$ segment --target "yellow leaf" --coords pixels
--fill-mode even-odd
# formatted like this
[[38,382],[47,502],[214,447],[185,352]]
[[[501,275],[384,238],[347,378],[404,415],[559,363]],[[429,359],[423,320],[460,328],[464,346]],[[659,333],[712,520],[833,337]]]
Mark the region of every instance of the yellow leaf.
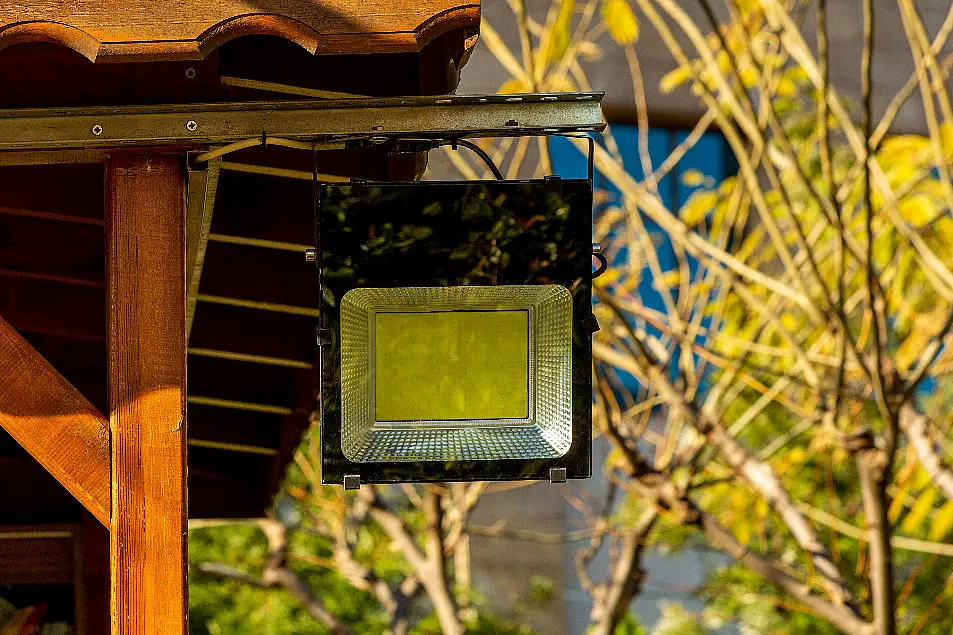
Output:
[[895,356],[899,370],[904,371],[910,368],[923,352],[930,339],[930,334],[924,329],[918,326],[914,326],[905,340],[901,343],[896,352]]
[[710,191],[698,191],[691,196],[684,206],[680,209],[679,214],[685,224],[689,227],[694,227],[701,223],[712,210],[718,202],[718,195]]
[[502,84],[497,92],[501,94],[519,94],[532,92],[531,88],[526,85],[520,78],[511,78]]
[[884,140],[878,153],[878,158],[886,162],[898,161],[911,158],[914,155],[930,151],[930,143],[929,138],[919,135],[898,135],[889,137]]
[[795,82],[788,77],[782,77],[778,83],[776,91],[779,96],[790,97],[796,95],[797,91],[797,86]]
[[678,286],[681,278],[678,270],[671,270],[664,273],[655,286],[658,288],[670,287],[669,288]]
[[920,529],[921,525],[933,509],[937,496],[937,490],[931,487],[920,495],[909,512],[906,516],[901,524],[901,531],[908,533],[915,533]]
[[672,92],[678,87],[683,84],[691,78],[691,72],[688,67],[682,66],[665,74],[659,82],[659,90],[663,93],[667,94]]
[[575,6],[575,0],[561,0],[559,11],[550,34],[549,45],[547,53],[548,60],[553,61],[557,61],[561,59],[568,49],[570,43],[571,37],[570,33]]
[[932,198],[923,194],[918,194],[906,197],[899,202],[899,211],[902,217],[909,223],[918,227],[924,225],[934,219],[941,211],[939,207]]
[[938,511],[932,520],[929,535],[929,540],[939,541],[945,538],[953,527],[953,499],[945,503]]
[[788,459],[792,464],[799,464],[804,462],[808,459],[807,453],[805,449],[801,447],[794,447],[788,454]]
[[619,44],[631,44],[637,41],[639,34],[639,23],[627,0],[604,0],[602,7],[602,16],[611,37]]
[[683,184],[689,187],[697,187],[702,185],[705,181],[705,175],[697,169],[690,169],[683,172],[681,179]]
[[750,65],[740,70],[740,78],[743,85],[747,88],[751,88],[757,85],[760,78],[760,75],[754,67]]
[[953,246],[953,219],[947,216],[943,216],[934,223],[933,228],[937,235],[944,244],[948,246]]
[[953,158],[953,122],[945,121],[940,127],[940,131],[941,144],[943,152],[947,158]]
[[614,268],[610,268],[593,281],[594,286],[605,287],[611,284],[619,278],[621,274],[619,269]]
[[905,508],[904,504],[910,489],[910,482],[908,481],[900,485],[896,494],[894,497],[888,510],[888,518],[891,524],[895,524]]

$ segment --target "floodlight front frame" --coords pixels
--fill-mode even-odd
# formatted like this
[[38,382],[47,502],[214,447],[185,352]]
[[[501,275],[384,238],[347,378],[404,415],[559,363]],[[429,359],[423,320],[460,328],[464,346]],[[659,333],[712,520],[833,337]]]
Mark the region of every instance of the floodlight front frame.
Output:
[[[327,484],[549,479],[554,473],[574,480],[591,476],[591,257],[592,181],[549,179],[530,181],[481,181],[320,184],[318,226],[321,288],[320,384],[322,479]],[[347,329],[342,327],[342,320],[361,319],[365,332],[370,328],[368,310],[355,311],[349,293],[354,289],[396,295],[411,289],[436,289],[417,293],[453,293],[443,290],[464,287],[466,293],[490,297],[509,286],[562,287],[566,293],[556,292],[571,305],[571,324],[563,331],[569,341],[567,390],[572,394],[563,403],[569,412],[563,438],[542,443],[533,451],[514,451],[528,436],[521,422],[454,421],[447,426],[416,422],[411,426],[379,425],[377,431],[392,442],[402,434],[414,436],[413,444],[424,445],[428,433],[434,445],[466,447],[464,452],[416,456],[411,453],[374,456],[362,446],[364,438],[348,444],[342,419],[345,395],[344,382],[353,379],[342,366]],[[487,244],[472,245],[473,236],[485,235],[500,223],[513,228],[499,244],[501,252],[486,260]],[[492,275],[473,263],[495,261]],[[498,301],[470,303],[471,308],[500,306]],[[533,390],[536,407],[542,398],[540,387]],[[494,444],[508,445],[501,452],[491,449]],[[370,367],[371,359],[365,354],[363,366]],[[422,302],[415,302],[414,312],[420,312]]]
[[[359,463],[395,461],[440,461],[557,458],[565,455],[571,447],[572,413],[571,409],[572,369],[571,359],[572,297],[567,289],[559,285],[507,285],[503,286],[414,287],[384,289],[360,288],[349,291],[341,301],[341,364],[342,452],[348,460]],[[525,311],[527,315],[527,412],[525,417],[516,418],[392,421],[376,417],[376,317],[378,313],[430,313],[459,311]]]

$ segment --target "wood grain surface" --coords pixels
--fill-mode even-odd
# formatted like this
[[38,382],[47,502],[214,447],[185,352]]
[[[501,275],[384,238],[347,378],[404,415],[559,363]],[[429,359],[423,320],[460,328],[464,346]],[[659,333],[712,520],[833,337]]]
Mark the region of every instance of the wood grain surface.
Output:
[[0,48],[24,42],[56,42],[79,52],[93,61],[147,61],[200,59],[226,41],[246,35],[273,35],[295,42],[314,54],[334,54],[418,51],[431,40],[454,29],[480,26],[480,0],[195,0],[133,0],[117,3],[112,0],[48,0],[40,2],[15,1],[0,4]]
[[109,525],[110,495],[110,466],[108,425],[104,416],[93,406],[4,320],[0,318],[0,425],[103,524]]
[[187,633],[186,529],[187,525],[185,386],[186,376],[185,299],[185,169],[183,157],[121,154],[106,160],[106,202],[109,380],[111,409],[112,453],[111,605],[113,635],[143,635]]

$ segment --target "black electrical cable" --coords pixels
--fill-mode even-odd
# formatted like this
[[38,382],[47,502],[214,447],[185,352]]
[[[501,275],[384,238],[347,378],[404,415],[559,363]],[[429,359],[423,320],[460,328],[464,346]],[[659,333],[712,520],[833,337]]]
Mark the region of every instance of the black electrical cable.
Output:
[[497,180],[505,180],[503,174],[493,161],[489,154],[477,145],[465,139],[456,139],[458,140],[442,142],[440,145],[448,145],[452,146],[459,145],[467,148],[479,156],[491,171]]

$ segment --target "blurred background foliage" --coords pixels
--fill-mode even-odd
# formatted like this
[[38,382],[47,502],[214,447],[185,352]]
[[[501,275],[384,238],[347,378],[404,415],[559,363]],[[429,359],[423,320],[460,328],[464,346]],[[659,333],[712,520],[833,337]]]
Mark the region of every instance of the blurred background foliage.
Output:
[[[645,550],[676,556],[685,549],[730,555],[695,592],[705,605],[701,612],[668,602],[652,632],[661,635],[734,632],[784,634],[826,633],[939,635],[953,632],[953,457],[950,329],[953,325],[953,114],[947,89],[950,60],[936,58],[953,28],[953,12],[931,38],[911,0],[896,0],[917,70],[878,119],[870,107],[873,4],[857,2],[857,24],[864,23],[864,59],[855,60],[863,86],[860,101],[845,98],[829,80],[825,0],[696,0],[700,21],[672,0],[555,0],[544,14],[531,16],[522,0],[508,0],[519,41],[506,42],[496,25],[483,21],[482,42],[511,76],[499,92],[589,90],[585,67],[600,63],[605,45],[624,48],[627,65],[618,80],[631,83],[639,128],[639,165],[626,165],[610,127],[595,151],[600,184],[594,232],[610,257],[611,269],[597,280],[595,313],[603,327],[594,340],[596,429],[613,448],[602,468],[611,485],[607,502],[590,510],[588,543],[576,558],[581,584],[593,596],[592,633],[645,634],[629,607],[641,590]],[[308,439],[291,469],[275,517],[289,528],[288,566],[320,596],[328,611],[355,632],[528,634],[527,628],[494,618],[492,608],[466,586],[466,576],[444,585],[458,623],[433,612],[440,589],[416,589],[403,627],[372,589],[380,581],[393,590],[427,572],[414,558],[435,534],[444,545],[439,565],[451,578],[465,560],[467,519],[486,486],[377,488],[367,501],[319,484],[310,460],[314,439]],[[190,586],[193,633],[329,633],[288,592],[195,575]],[[190,560],[227,563],[254,576],[261,573],[270,548],[260,529],[252,525],[196,528],[190,532]],[[703,104],[707,112],[663,162],[653,165],[648,149],[647,90],[680,91]],[[693,194],[677,209],[663,202],[658,185],[704,135],[714,130],[723,136],[738,165],[737,173],[718,181],[690,169],[680,175]],[[549,140],[523,138],[484,143],[507,177],[548,175],[554,168]],[[676,66],[657,86],[643,86],[638,45],[646,27],[657,33]],[[890,135],[893,118],[912,94],[923,103],[928,135]],[[487,170],[450,150],[446,156],[464,178],[487,178]],[[546,598],[553,585],[535,579],[526,601]],[[612,554],[610,570],[593,570],[593,556],[608,547]],[[661,232],[676,256],[668,263],[657,255]],[[387,523],[395,518],[416,543],[408,547]],[[802,31],[818,34],[809,46]]]

